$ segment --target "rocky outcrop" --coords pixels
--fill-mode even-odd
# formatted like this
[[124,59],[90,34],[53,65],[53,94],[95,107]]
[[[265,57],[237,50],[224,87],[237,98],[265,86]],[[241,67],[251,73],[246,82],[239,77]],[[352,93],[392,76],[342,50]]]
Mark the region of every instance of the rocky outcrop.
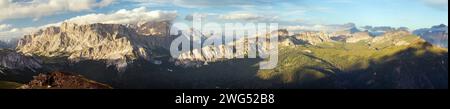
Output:
[[[208,62],[213,62],[232,59],[239,58],[246,58],[244,57],[251,53],[256,55],[256,52],[260,53],[268,53],[269,49],[267,45],[270,43],[266,42],[262,42],[258,41],[256,36],[254,37],[244,38],[240,39],[220,45],[210,45],[202,46],[202,48],[197,49],[193,49],[189,51],[182,53],[175,59],[174,58],[175,64],[176,65],[186,67],[199,67],[203,65],[207,65]],[[279,30],[269,33],[265,34],[267,35],[271,34],[273,36],[277,34],[278,34],[279,38],[279,40],[289,40],[285,38],[292,38],[288,36],[289,33],[285,30]],[[243,46],[238,46],[235,44],[243,44]],[[259,46],[263,45],[265,47],[256,47],[257,45]],[[249,45],[253,45],[253,47],[247,46]]]
[[301,33],[295,36],[295,38],[302,41],[312,45],[316,45],[320,43],[327,42],[333,42],[332,37],[334,37],[334,35],[325,33],[323,32],[304,32],[302,33]]
[[64,23],[59,27],[49,27],[47,28],[26,36],[18,42],[17,51],[29,55],[35,55],[49,57],[59,57],[63,56],[74,62],[86,60],[106,61],[110,65],[116,66],[119,71],[123,71],[129,63],[137,59],[151,59],[151,48],[168,48],[171,42],[175,37],[168,36],[168,30],[170,26],[170,22],[149,22],[147,23],[132,25],[110,24],[92,24],[80,25],[72,23]]
[[375,44],[387,46],[395,45],[396,46],[409,45],[412,40],[420,39],[421,38],[417,37],[414,39],[409,39],[411,40],[405,39],[409,37],[407,36],[412,36],[412,34],[407,31],[396,31],[392,32],[388,32],[386,33],[382,36],[376,37],[372,39],[370,43],[373,44]]
[[112,87],[104,84],[100,83],[87,79],[80,75],[76,75],[68,73],[60,72],[53,72],[49,74],[39,74],[38,76],[34,76],[32,80],[28,83],[18,88],[21,89],[112,89]]
[[167,21],[162,21],[164,22],[146,22],[141,24],[137,24],[138,27],[136,29],[137,33],[141,35],[148,36],[169,36],[170,34],[171,22]]
[[346,42],[349,43],[355,43],[366,40],[371,40],[373,37],[370,36],[368,32],[359,32],[352,34],[348,39],[347,37]]

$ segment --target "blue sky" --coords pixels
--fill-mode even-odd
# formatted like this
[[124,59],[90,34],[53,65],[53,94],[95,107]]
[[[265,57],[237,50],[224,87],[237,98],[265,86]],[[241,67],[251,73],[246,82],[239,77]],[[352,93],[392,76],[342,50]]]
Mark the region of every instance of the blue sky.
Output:
[[[184,18],[189,15],[198,14],[207,16],[207,21],[222,22],[276,22],[283,26],[340,24],[353,23],[359,26],[371,25],[372,26],[382,26],[407,27],[412,29],[425,28],[440,24],[444,24],[448,25],[448,0],[0,0],[0,32],[0,37],[7,36],[21,35],[32,30],[45,25],[61,22],[79,16],[84,16],[88,14],[110,14],[122,9],[131,10],[145,6],[145,11],[173,11],[177,13],[175,21],[182,22],[190,22]],[[161,12],[163,13],[154,15],[167,15],[168,13]],[[120,18],[110,18],[117,21]]]

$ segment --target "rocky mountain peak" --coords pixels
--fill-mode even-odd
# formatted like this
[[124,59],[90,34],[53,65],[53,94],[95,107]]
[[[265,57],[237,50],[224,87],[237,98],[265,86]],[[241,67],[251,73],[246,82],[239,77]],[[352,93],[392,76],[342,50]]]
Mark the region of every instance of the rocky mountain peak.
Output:
[[334,36],[331,34],[330,34],[322,32],[305,32],[301,33],[295,36],[295,38],[302,41],[312,45],[316,45],[320,43],[327,42],[331,42],[334,40],[330,39]]
[[58,27],[49,27],[29,35],[27,35],[18,42],[17,51],[27,55],[34,55],[48,57],[66,57],[70,60],[76,62],[86,60],[106,61],[108,64],[116,66],[121,72],[126,67],[128,63],[136,59],[150,59],[151,53],[150,49],[155,48],[168,48],[171,42],[175,37],[168,36],[166,37],[157,37],[168,35],[168,30],[170,26],[170,22],[151,22],[138,25],[106,24],[97,23],[93,24],[85,24],[81,25],[73,23],[63,23]]
[[170,21],[164,21],[160,22],[147,22],[139,24],[138,25],[136,30],[137,32],[138,33],[145,36],[168,36],[170,35],[170,31],[171,25],[172,25]]

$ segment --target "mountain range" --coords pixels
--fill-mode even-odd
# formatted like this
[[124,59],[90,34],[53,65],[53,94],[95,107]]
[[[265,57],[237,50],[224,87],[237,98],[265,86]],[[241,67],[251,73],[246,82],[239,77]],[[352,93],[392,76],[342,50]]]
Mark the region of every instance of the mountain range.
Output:
[[[285,28],[271,33],[279,34],[280,49],[278,66],[271,70],[259,70],[257,64],[265,59],[215,59],[211,56],[202,54],[221,54],[225,52],[210,51],[214,48],[222,49],[224,45],[216,46],[209,46],[181,54],[178,59],[172,58],[168,50],[172,41],[181,35],[170,35],[169,30],[172,24],[170,21],[161,21],[136,24],[86,24],[64,23],[60,25],[43,29],[25,36],[19,40],[15,50],[0,50],[0,57],[1,65],[0,81],[8,81],[32,84],[37,80],[33,76],[43,77],[47,74],[55,75],[51,72],[73,72],[81,78],[91,79],[97,82],[107,84],[115,88],[150,89],[162,88],[167,89],[214,89],[243,88],[247,89],[274,88],[297,88],[378,89],[437,89],[448,88],[448,49],[433,45],[437,43],[427,40],[426,36],[435,37],[448,37],[448,32],[440,31],[443,26],[436,26],[429,30],[426,29],[412,33],[403,28],[397,29],[367,27],[366,30],[351,27],[347,30],[331,32],[320,32],[314,31],[291,34]],[[18,86],[9,82],[0,82],[6,86]],[[240,55],[246,55],[246,52],[241,52]]]
[[176,37],[167,36],[170,25],[170,22],[150,22],[137,25],[103,24],[78,25],[73,23],[64,23],[59,27],[50,27],[26,36],[18,42],[17,51],[26,55],[32,56],[53,57],[51,58],[62,57],[74,62],[77,62],[85,60],[104,61],[111,65],[115,66],[118,70],[122,70],[126,67],[128,63],[139,58],[140,58],[150,61],[153,49],[164,48],[168,48],[171,41]]
[[424,39],[433,44],[439,46],[443,47],[448,48],[448,26],[443,24],[439,25],[437,25],[430,28],[426,28],[420,29],[413,31],[413,34],[420,36]]

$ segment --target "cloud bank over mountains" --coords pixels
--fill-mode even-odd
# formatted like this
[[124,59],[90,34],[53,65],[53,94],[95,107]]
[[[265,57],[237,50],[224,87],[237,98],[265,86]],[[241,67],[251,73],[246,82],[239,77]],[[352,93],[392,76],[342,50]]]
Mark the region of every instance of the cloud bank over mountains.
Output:
[[[233,7],[247,7],[254,6],[269,5],[276,2],[284,2],[283,0],[279,1],[281,0],[128,0],[128,1],[145,4],[150,4],[148,3],[155,4],[169,4],[182,7],[189,8],[197,8],[216,7],[230,6]],[[288,1],[290,0],[286,0],[284,1]]]
[[95,23],[114,24],[136,24],[141,22],[154,21],[171,21],[175,20],[177,16],[177,12],[175,11],[166,11],[156,10],[150,11],[146,9],[148,8],[142,7],[141,7],[129,10],[124,9],[116,11],[117,12],[107,13],[96,13],[79,16],[74,17],[60,22],[49,24],[42,26],[37,27],[15,28],[8,24],[4,24],[0,25],[0,37],[20,37],[24,35],[40,29],[52,26],[59,26],[61,23],[66,22],[74,23],[79,24],[91,24]]
[[0,24],[0,31],[8,29],[12,26],[8,24]]
[[[223,23],[230,22],[247,23],[245,22],[279,23],[281,27],[285,27],[290,30],[303,31],[335,31],[349,28],[346,22],[353,22],[359,25],[384,26],[391,26],[396,27],[403,26],[415,29],[438,24],[448,24],[448,21],[441,21],[449,15],[442,12],[448,12],[448,0],[319,0],[321,1],[313,0],[0,0],[0,37],[19,37],[32,31],[44,27],[53,26],[57,26],[63,22],[70,22],[82,24],[99,23],[131,24],[143,21],[159,21],[163,20],[188,21],[192,21],[192,15],[200,15],[208,21]],[[345,24],[341,26],[338,24]]]
[[160,11],[162,10],[149,11],[144,7],[139,7],[141,8],[137,8],[130,10],[123,9],[113,13],[105,14],[90,14],[82,16],[78,16],[67,20],[64,22],[69,22],[73,23],[82,24],[103,23],[108,24],[135,24],[144,21],[171,21],[175,20],[177,16],[177,12],[175,11]]
[[219,18],[225,20],[235,20],[252,21],[260,21],[258,22],[265,21],[275,21],[279,20],[279,17],[277,16],[271,16],[259,15],[254,13],[244,12],[231,12],[233,13],[223,14],[225,15],[220,15]]
[[113,3],[116,0],[0,0],[0,20],[12,19],[19,18],[26,18],[30,17],[34,18],[38,18],[66,12],[73,12],[88,11],[97,8],[105,7]]

